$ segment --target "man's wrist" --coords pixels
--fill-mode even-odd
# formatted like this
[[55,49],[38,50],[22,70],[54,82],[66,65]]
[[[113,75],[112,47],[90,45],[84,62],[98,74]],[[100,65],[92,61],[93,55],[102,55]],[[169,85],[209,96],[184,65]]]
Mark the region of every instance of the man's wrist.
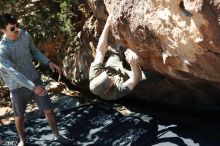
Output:
[[49,65],[49,63],[53,62],[50,60],[46,63]]
[[33,89],[34,92],[37,86],[35,85]]
[[33,82],[32,85],[31,84],[30,90],[34,91],[36,87],[36,86]]

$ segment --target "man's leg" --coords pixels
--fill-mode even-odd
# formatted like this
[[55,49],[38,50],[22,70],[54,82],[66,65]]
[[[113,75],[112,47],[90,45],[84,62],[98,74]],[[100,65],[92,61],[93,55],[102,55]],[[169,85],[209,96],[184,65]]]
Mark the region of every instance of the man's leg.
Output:
[[46,117],[48,122],[55,137],[58,137],[59,135],[58,129],[57,127],[57,123],[54,113],[52,109],[52,104],[50,99],[48,95],[43,96],[39,96],[35,95],[33,99],[35,100],[40,110],[43,111]]
[[114,48],[119,46],[112,46],[114,45],[107,47],[109,48],[108,50],[110,51],[110,55],[108,59],[105,64],[107,68],[109,66],[117,70],[121,69],[123,66],[122,67],[121,52],[117,49],[119,48]]
[[20,140],[20,141],[18,145],[19,146],[24,146],[26,140],[25,139],[25,133],[24,122],[24,118],[23,117],[19,117],[15,116],[15,124]]
[[59,134],[57,126],[57,122],[55,116],[55,115],[52,109],[47,109],[49,110],[45,110],[44,112],[50,126],[54,135],[54,140],[55,140],[64,144],[67,144],[71,142],[69,139]]
[[[147,79],[145,74],[142,70],[141,72],[142,76],[141,82],[142,81]],[[126,69],[125,70],[129,77],[133,76],[132,75],[132,71],[130,71]]]
[[[40,110],[43,111],[51,128],[52,132],[53,133],[55,138],[53,139],[60,142],[64,144],[70,143],[71,141],[65,137],[61,136],[58,131],[56,117],[55,119],[55,115],[52,109],[52,104],[50,99],[48,95],[42,96],[37,96],[35,93],[33,97],[32,97],[36,102]],[[38,78],[35,82],[36,85],[41,85],[44,83],[39,79]]]
[[45,115],[47,119],[49,125],[50,125],[52,132],[54,135],[54,140],[55,140],[64,144],[67,144],[71,142],[68,138],[65,137],[60,135],[58,131],[57,123],[55,115],[52,109],[52,106],[51,101],[48,95],[42,96],[37,96],[35,95],[34,99],[38,105],[39,109],[44,112]]
[[59,137],[59,131],[58,133],[57,123],[54,113],[52,109],[47,109],[49,110],[45,110],[44,113],[50,126],[53,133],[55,137]]
[[[124,55],[123,52],[125,51],[124,47],[121,51],[120,49],[120,45],[115,45],[117,46],[111,46],[109,47],[110,53],[110,55],[105,65],[107,69],[108,70],[114,74],[116,74],[117,74],[124,78],[124,80],[127,80],[128,79],[128,75],[125,68],[124,69],[122,60]],[[116,72],[114,73],[114,71],[115,69]],[[114,69],[113,71],[112,69],[113,69]],[[116,48],[113,48],[114,47]]]
[[13,110],[15,118],[15,123],[16,129],[18,133],[20,140],[18,146],[24,146],[26,142],[25,135],[24,117],[24,115],[28,100],[28,96],[32,93],[25,88],[20,88],[12,90],[10,94],[12,103]]

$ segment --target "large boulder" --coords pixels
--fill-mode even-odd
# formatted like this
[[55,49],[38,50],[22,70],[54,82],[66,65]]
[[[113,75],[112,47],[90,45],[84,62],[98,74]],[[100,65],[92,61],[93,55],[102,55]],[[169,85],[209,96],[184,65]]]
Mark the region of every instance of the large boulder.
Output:
[[214,1],[196,0],[192,2],[188,0],[178,0],[174,1],[160,0],[155,1],[151,0],[134,0],[136,1],[106,0],[103,2],[95,0],[91,1],[94,14],[99,19],[106,19],[106,14],[101,13],[103,8],[107,8],[108,13],[112,13],[117,21],[114,25],[112,32],[114,38],[135,51],[139,56],[141,60],[141,64],[144,69],[152,69],[173,78],[183,80],[195,79],[213,82],[220,82],[220,59],[219,55],[220,51],[219,47],[220,45],[219,37],[220,33],[218,16],[219,14],[218,3]]
[[[106,20],[109,14],[112,13],[116,22],[112,27],[109,41],[121,44],[134,50],[139,56],[142,69],[148,73],[150,70],[150,73],[147,80],[143,82],[134,90],[133,95],[144,99],[159,102],[175,105],[189,107],[189,105],[201,107],[209,107],[220,103],[220,56],[220,36],[219,17],[220,12],[219,8],[220,4],[218,0],[164,0],[88,0],[87,2],[79,6],[80,25],[78,26],[79,32],[76,38],[82,43],[76,48],[65,48],[57,54],[64,57],[62,61],[64,75],[73,82],[79,82],[88,79],[89,66],[93,59],[95,54],[95,49]],[[88,88],[88,82],[81,88]],[[162,75],[166,78],[161,78]]]
[[167,77],[160,82],[153,82],[149,84],[147,81],[142,84],[141,89],[138,87],[135,93],[138,97],[159,102],[165,102],[171,104],[186,105],[207,105],[218,104],[220,101],[219,95],[220,83],[220,45],[219,8],[220,2],[216,0],[207,1],[205,0],[177,0],[173,1],[169,0],[136,0],[132,1],[120,0],[106,0],[102,1],[96,0],[90,0],[89,3],[94,16],[103,25],[109,13],[112,13],[116,21],[112,28],[112,35],[115,41],[124,45],[130,48],[136,52],[140,58],[141,66],[144,70],[151,70]]

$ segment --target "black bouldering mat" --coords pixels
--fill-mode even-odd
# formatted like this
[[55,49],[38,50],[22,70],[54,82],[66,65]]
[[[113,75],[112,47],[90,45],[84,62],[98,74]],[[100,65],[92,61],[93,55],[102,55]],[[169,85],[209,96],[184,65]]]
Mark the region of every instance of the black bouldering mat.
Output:
[[[138,146],[151,146],[149,145],[160,146],[165,145],[170,146],[174,145],[185,146],[196,146],[199,144],[191,139],[190,139],[189,135],[186,130],[183,129],[181,133],[186,136],[178,136],[178,129],[176,125],[163,125],[159,123],[155,118],[150,117],[146,114],[140,113],[134,113],[127,116],[123,115],[115,110],[110,104],[100,103],[98,104],[88,105],[66,110],[61,111],[56,114],[59,129],[61,134],[66,136],[72,139],[70,146]],[[53,137],[50,128],[47,123],[44,117],[34,117],[36,118],[26,120],[26,135],[29,145],[34,146],[63,146],[60,143],[52,141]],[[0,126],[0,145],[5,146],[16,145],[18,140],[14,123],[6,126]]]

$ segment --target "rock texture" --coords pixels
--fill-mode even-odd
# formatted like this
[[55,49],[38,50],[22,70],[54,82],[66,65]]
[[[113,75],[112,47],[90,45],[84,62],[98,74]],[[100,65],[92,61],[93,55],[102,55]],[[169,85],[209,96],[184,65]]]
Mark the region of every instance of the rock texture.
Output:
[[[106,0],[105,2],[106,8],[109,13],[113,12],[114,15],[117,22],[114,26],[113,33],[114,38],[120,41],[137,52],[141,59],[143,69],[153,69],[170,77],[182,80],[192,79],[200,79],[208,81],[219,82],[220,80],[220,75],[219,40],[218,42],[219,37],[218,14],[217,16],[218,8],[215,2],[199,0],[192,1],[188,0],[181,1],[161,0],[154,1],[152,0],[136,0],[132,1],[118,0]],[[99,10],[99,6],[95,9]]]
[[145,71],[153,71],[166,77],[163,80],[155,82],[150,79],[144,82],[133,92],[135,96],[153,101],[183,106],[191,106],[208,107],[200,105],[218,105],[220,102],[220,41],[220,26],[219,28],[220,20],[220,0],[127,0],[89,0],[85,4],[80,6],[80,23],[79,32],[77,38],[81,41],[81,45],[77,49],[69,48],[63,52],[64,58],[62,62],[65,76],[74,82],[78,82],[88,78],[88,72],[90,64],[93,59],[97,42],[106,20],[109,13],[113,13],[116,22],[112,25],[110,41],[119,43],[130,48],[136,52],[140,58],[141,66]]
[[[219,34],[220,29],[219,24],[220,2],[216,0],[212,0],[208,1],[204,0],[175,0],[155,0],[106,0],[102,1],[96,0],[89,0],[89,6],[93,12],[93,16],[98,20],[97,25],[103,25],[109,13],[113,13],[116,22],[112,28],[112,34],[114,41],[130,48],[134,50],[140,57],[141,65],[144,70],[152,70],[167,77],[161,82],[157,84],[150,84],[146,83],[136,95],[140,97],[152,100],[183,105],[192,104],[219,104],[220,74],[220,48]],[[167,100],[168,95],[169,99]]]

